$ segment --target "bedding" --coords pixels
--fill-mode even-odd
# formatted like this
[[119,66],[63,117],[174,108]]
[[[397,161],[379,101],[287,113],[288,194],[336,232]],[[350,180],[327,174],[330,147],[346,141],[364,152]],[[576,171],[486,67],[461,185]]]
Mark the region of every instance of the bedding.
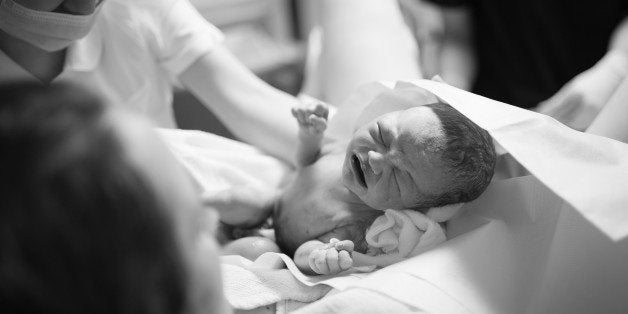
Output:
[[[415,257],[370,273],[351,273],[331,278],[326,276],[308,277],[297,272],[287,257],[285,261],[293,277],[306,286],[326,285],[334,288],[334,293],[295,311],[305,313],[323,310],[331,312],[349,308],[345,300],[351,300],[351,310],[358,312],[376,308],[368,301],[373,291],[392,308],[441,313],[478,313],[597,312],[621,313],[627,311],[628,273],[624,271],[628,261],[628,194],[624,191],[628,183],[628,145],[609,139],[574,131],[543,115],[513,107],[436,82],[422,80],[410,83],[431,92],[492,133],[501,154],[496,178],[481,197],[463,207],[463,214],[449,222],[448,233],[451,239],[440,245]],[[357,121],[369,121],[369,116],[359,116],[358,112],[378,112],[378,110],[359,108],[360,103],[395,84],[383,83],[360,89],[367,92],[348,99],[361,101],[353,106],[342,105],[330,123],[330,130],[337,130],[336,136],[356,126]],[[281,309],[290,308],[284,299]]]

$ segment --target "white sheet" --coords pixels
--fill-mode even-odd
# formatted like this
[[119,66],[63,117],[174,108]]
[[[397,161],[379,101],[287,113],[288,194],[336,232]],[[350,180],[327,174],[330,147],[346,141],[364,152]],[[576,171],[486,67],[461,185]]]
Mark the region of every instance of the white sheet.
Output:
[[269,187],[279,187],[291,169],[285,163],[264,153],[258,149],[250,145],[213,134],[199,131],[174,129],[157,129],[159,136],[192,177],[203,195],[208,195],[237,186],[259,187],[263,189]]
[[[628,180],[628,145],[611,139],[579,132],[571,129],[546,116],[489,99],[437,82],[426,80],[418,80],[411,83],[435,94],[491,133],[496,142],[529,171],[582,214],[602,231],[614,240],[620,240],[628,235],[628,213],[625,209],[628,203],[628,194],[625,187]],[[330,129],[334,136],[346,136],[360,122],[366,122],[384,112],[403,108],[365,108],[369,101],[388,88],[394,87],[393,83],[374,83],[361,88],[358,95],[354,96],[348,100],[349,104],[344,104],[331,122]],[[355,118],[359,112],[363,112],[362,116]]]
[[[279,269],[261,264],[256,264],[240,256],[222,256],[221,261],[225,297],[234,308],[248,310],[263,306],[274,304],[283,301],[292,301],[300,303],[307,303],[315,301],[324,296],[331,288],[325,285],[309,286],[302,283],[295,278],[287,268]],[[271,256],[274,253],[264,253]]]
[[[428,312],[451,313],[628,313],[628,273],[625,266],[628,262],[628,192],[628,145],[615,141],[570,130],[550,118],[465,92],[443,84],[429,81],[412,82],[431,91],[489,131],[507,154],[501,156],[505,172],[511,171],[512,178],[493,182],[479,199],[465,206],[464,215],[450,223],[450,231],[454,238],[434,249],[409,260],[393,265],[347,285],[345,289],[360,288],[386,295],[390,306],[402,304]],[[362,100],[351,107],[344,105],[336,116],[336,125],[330,129],[338,131],[355,128],[356,121],[368,121],[369,117],[354,117],[367,100],[386,89],[379,83],[367,93],[350,98]],[[345,306],[341,291],[336,298],[326,298],[300,310],[305,313],[316,308],[336,309]],[[368,310],[368,302],[354,301],[353,307]]]
[[[306,312],[315,307],[342,308],[343,293],[358,289],[377,292],[393,308],[405,307],[439,313],[589,313],[593,312],[628,313],[628,239],[628,192],[628,145],[615,141],[570,130],[550,118],[465,92],[443,84],[429,81],[416,81],[417,85],[430,90],[490,132],[500,146],[509,153],[501,156],[514,178],[494,182],[479,199],[465,206],[463,216],[451,222],[450,230],[455,238],[425,253],[371,274],[354,274],[332,278],[324,276],[304,277],[286,257],[289,269],[297,279],[306,285],[326,284],[343,291],[333,298],[326,298],[300,310]],[[222,182],[221,188],[235,182],[254,182],[258,184],[280,184],[284,171],[276,160],[267,160],[252,148],[223,141],[210,135],[177,134],[163,135],[178,156],[208,192],[216,182]],[[358,116],[370,99],[386,89],[386,85],[372,84],[362,88],[343,105],[330,123],[329,129],[331,136],[346,136],[358,120],[367,121],[370,117]],[[204,180],[203,172],[214,173],[218,168],[205,168],[204,162],[234,162],[235,151],[247,158],[239,160],[249,172],[239,173],[240,166],[227,172],[227,179]],[[212,141],[224,144],[230,151],[218,155],[192,152],[216,149]],[[193,139],[180,148],[175,143],[178,136]],[[354,309],[369,310],[367,301],[353,303]],[[259,174],[259,164],[266,164],[270,173]]]
[[433,92],[478,124],[490,132],[494,139],[520,163],[555,193],[570,204],[603,232],[616,241],[628,236],[628,194],[625,187],[628,182],[628,145],[614,140],[573,130],[546,116],[495,101],[436,82],[423,80],[414,83]]

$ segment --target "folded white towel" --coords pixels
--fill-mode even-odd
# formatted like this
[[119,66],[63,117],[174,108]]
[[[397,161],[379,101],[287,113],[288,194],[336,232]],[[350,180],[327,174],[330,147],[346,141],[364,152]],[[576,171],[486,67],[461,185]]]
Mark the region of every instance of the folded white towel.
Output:
[[294,301],[304,304],[320,299],[332,288],[324,284],[310,286],[300,282],[282,262],[279,254],[271,253],[266,253],[253,262],[239,256],[225,256],[221,258],[224,291],[227,301],[236,309],[248,310],[282,301]]
[[455,215],[463,204],[453,204],[428,210],[426,214],[412,210],[398,210],[388,209],[372,223],[366,233],[366,240],[369,247],[367,254],[353,253],[354,263],[358,266],[375,266],[384,267],[421,253],[446,240],[445,231],[439,223],[447,221]]

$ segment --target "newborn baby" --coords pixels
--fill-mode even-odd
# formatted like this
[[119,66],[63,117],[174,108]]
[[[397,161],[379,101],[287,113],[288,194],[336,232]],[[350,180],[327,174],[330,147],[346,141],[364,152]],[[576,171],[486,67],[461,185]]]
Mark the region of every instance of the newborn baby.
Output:
[[[492,176],[496,158],[492,140],[489,134],[448,104],[437,102],[426,105],[384,114],[356,130],[349,142],[328,139],[323,137],[327,124],[328,107],[321,103],[293,109],[293,115],[298,119],[300,144],[298,151],[299,171],[278,201],[273,212],[273,223],[277,242],[283,251],[294,256],[295,264],[306,274],[335,274],[356,265],[351,252],[366,253],[368,248],[365,238],[366,229],[387,209],[409,209],[420,211],[445,205],[473,201],[487,188]],[[411,101],[396,90],[381,94],[375,101]]]

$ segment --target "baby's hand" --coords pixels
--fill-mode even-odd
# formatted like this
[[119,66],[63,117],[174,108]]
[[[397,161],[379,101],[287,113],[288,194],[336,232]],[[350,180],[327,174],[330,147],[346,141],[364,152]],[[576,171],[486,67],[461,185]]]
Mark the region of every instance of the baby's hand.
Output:
[[310,268],[316,273],[321,275],[336,274],[353,267],[353,261],[350,254],[354,248],[354,243],[349,240],[340,241],[336,239],[331,239],[329,244],[325,245],[323,248],[314,250],[309,254],[308,260]]
[[310,103],[305,103],[301,106],[292,108],[292,114],[297,120],[301,130],[313,135],[321,135],[327,127],[327,120],[329,112],[329,108],[328,105],[322,102],[308,102]]

